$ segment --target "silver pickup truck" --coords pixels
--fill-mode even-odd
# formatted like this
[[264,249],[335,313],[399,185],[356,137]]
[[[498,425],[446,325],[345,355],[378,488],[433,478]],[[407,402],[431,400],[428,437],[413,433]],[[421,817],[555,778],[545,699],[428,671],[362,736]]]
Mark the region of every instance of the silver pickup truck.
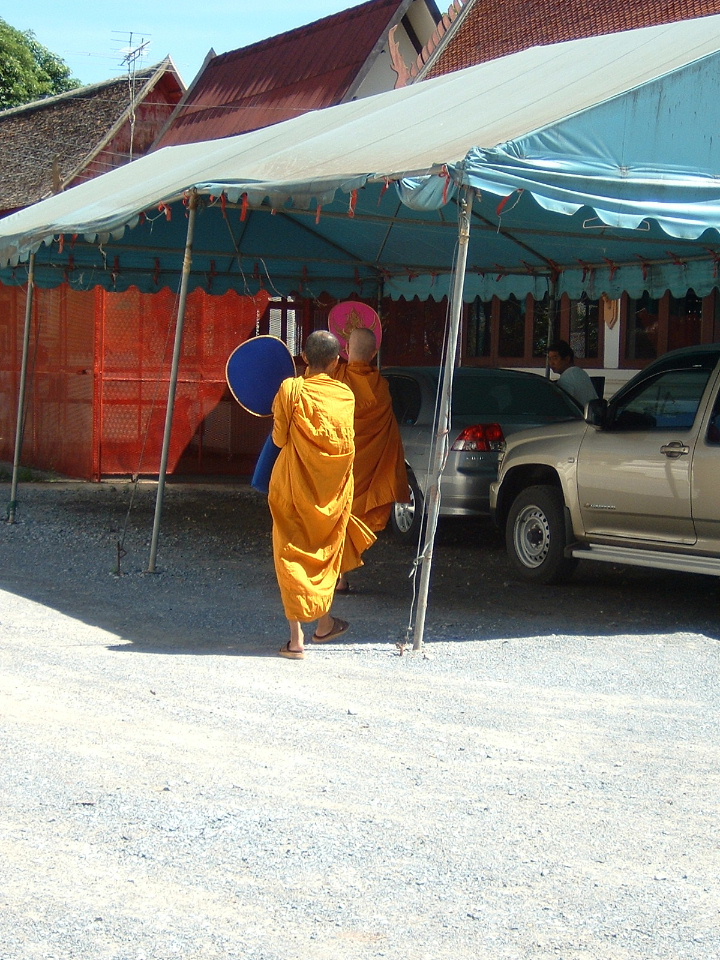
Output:
[[610,401],[596,400],[586,406],[584,420],[538,427],[509,436],[497,479],[490,487],[490,508],[496,522],[505,532],[507,550],[514,570],[520,579],[547,584],[567,578],[580,558],[720,576],[720,342],[672,351],[650,364],[625,385]]

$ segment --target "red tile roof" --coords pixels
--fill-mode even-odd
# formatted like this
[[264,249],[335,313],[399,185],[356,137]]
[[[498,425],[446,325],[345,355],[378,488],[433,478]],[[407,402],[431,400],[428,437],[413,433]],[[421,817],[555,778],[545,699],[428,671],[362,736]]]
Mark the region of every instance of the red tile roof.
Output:
[[288,119],[306,112],[342,102],[359,76],[388,30],[409,4],[408,0],[371,0],[363,4],[297,29],[210,59],[191,87],[156,146],[165,146],[224,137],[246,132]]
[[411,75],[415,77],[432,56],[426,78],[449,73],[462,68],[510,54],[529,47],[638,28],[720,13],[720,0],[602,0],[472,0],[467,0],[462,16],[458,17],[455,29],[445,37],[443,43],[423,52],[411,69]]

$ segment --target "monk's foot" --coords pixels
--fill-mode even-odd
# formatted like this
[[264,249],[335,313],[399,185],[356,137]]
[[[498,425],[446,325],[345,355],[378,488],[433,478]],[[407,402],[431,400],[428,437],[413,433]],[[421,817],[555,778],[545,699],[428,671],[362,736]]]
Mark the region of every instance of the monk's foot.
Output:
[[293,648],[290,641],[285,646],[278,651],[280,656],[290,659],[304,659],[304,648]]
[[323,643],[341,635],[347,631],[349,627],[349,623],[341,618],[333,617],[332,627],[328,632],[321,635],[315,632],[312,637],[312,641],[315,643]]
[[336,584],[335,591],[337,593],[351,593],[351,587],[349,582],[345,576],[341,575],[338,579]]

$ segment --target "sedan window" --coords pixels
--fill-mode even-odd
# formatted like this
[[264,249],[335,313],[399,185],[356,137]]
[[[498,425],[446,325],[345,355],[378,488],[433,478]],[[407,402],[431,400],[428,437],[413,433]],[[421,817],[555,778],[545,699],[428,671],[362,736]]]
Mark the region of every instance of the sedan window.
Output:
[[484,414],[502,417],[539,417],[545,420],[563,420],[581,416],[578,407],[568,398],[566,394],[545,378],[534,375],[515,377],[496,377],[481,379],[457,379],[454,384],[453,397],[453,410],[457,416],[471,416],[482,410]]
[[419,415],[421,404],[421,390],[417,381],[408,377],[393,375],[387,375],[392,401],[394,414],[399,424],[415,424]]

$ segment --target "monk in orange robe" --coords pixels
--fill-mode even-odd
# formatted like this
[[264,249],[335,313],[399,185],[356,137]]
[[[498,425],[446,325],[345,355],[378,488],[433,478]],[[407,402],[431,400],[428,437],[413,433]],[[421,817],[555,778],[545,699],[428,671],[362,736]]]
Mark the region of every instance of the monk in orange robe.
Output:
[[[355,328],[348,337],[348,362],[339,364],[335,377],[350,387],[355,398],[355,457],[353,469],[355,487],[352,513],[366,524],[374,533],[383,530],[388,522],[394,502],[409,502],[409,488],[403,447],[399,427],[393,411],[388,383],[372,362],[377,353],[377,344],[374,332],[368,328]],[[344,575],[339,578],[336,588],[338,592],[350,592],[347,580]]]
[[354,417],[354,398],[351,390],[333,378],[339,359],[339,341],[330,331],[316,331],[308,337],[303,356],[309,367],[304,377],[285,379],[273,403],[273,441],[281,449],[272,471],[268,499],[273,521],[273,556],[283,605],[290,627],[290,641],[278,652],[289,659],[304,658],[304,634],[301,624],[318,620],[313,642],[325,642],[343,634],[350,625],[330,612],[336,582],[341,572],[362,565],[361,553],[374,542],[375,536],[362,522],[350,516],[353,501]]

